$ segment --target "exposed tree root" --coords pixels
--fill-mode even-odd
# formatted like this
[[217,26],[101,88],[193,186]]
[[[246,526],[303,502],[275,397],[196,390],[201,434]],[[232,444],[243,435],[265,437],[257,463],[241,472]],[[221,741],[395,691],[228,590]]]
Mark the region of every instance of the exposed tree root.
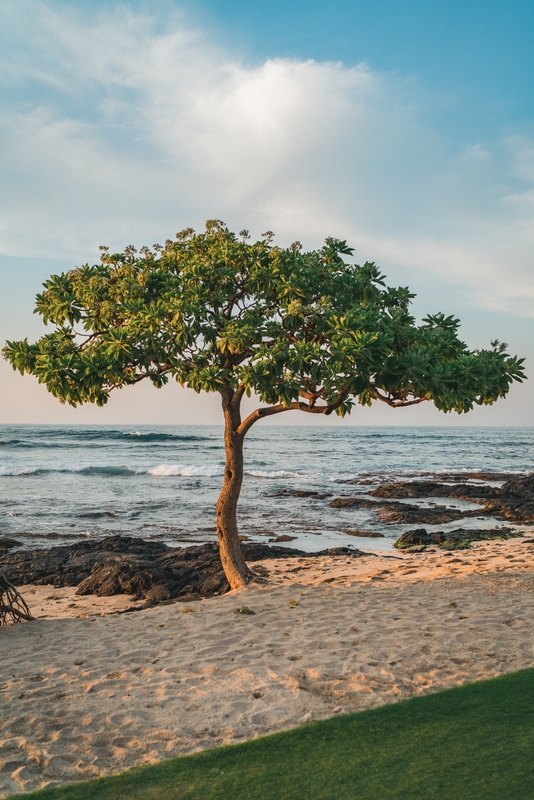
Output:
[[2,571],[0,573],[0,625],[6,625],[23,621],[31,621],[34,619],[28,606],[16,588],[8,580]]

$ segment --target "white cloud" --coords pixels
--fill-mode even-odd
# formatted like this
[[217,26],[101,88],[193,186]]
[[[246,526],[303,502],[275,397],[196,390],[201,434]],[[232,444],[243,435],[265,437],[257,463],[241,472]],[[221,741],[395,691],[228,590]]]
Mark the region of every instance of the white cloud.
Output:
[[480,143],[476,143],[474,144],[465,144],[462,149],[461,158],[466,162],[486,162],[492,158],[488,150]]
[[524,135],[510,136],[506,140],[506,145],[510,153],[515,171],[518,177],[523,180],[530,183],[534,183],[534,139]]
[[4,80],[17,86],[20,94],[0,116],[4,198],[0,203],[0,250],[16,254],[95,258],[97,244],[153,243],[190,224],[200,226],[206,217],[216,216],[257,233],[272,227],[281,243],[297,238],[314,247],[328,234],[350,239],[360,259],[376,259],[394,279],[440,297],[450,284],[476,305],[532,314],[534,290],[531,249],[534,227],[533,185],[534,143],[526,136],[512,137],[503,143],[451,143],[431,126],[415,83],[360,66],[274,59],[255,66],[243,64],[188,25],[184,16],[169,17],[166,25],[122,6],[85,14],[75,8],[20,1],[6,12],[4,22],[12,44],[3,66]]

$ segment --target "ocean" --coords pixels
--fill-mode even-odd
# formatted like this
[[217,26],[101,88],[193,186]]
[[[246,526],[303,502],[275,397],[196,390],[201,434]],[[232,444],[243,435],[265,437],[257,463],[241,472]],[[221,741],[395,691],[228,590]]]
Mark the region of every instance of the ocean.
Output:
[[[222,482],[224,459],[222,426],[41,426],[1,425],[0,430],[0,535],[15,538],[26,547],[48,547],[85,538],[121,534],[159,540],[178,547],[216,540],[214,507]],[[286,545],[311,551],[340,545],[389,549],[401,533],[415,526],[380,523],[373,510],[329,508],[329,500],[276,494],[282,490],[311,490],[336,496],[363,494],[378,482],[445,473],[471,471],[520,473],[534,470],[534,428],[418,427],[285,427],[259,424],[248,434],[245,447],[245,477],[239,509],[240,533],[252,540],[267,542],[279,536],[294,537]],[[347,530],[383,532],[384,538],[370,539],[347,534]],[[440,501],[432,501],[466,509],[478,506],[456,498]],[[469,519],[471,527],[488,527],[488,519]],[[439,526],[443,530],[459,527],[455,522]],[[363,483],[355,485],[344,482],[357,479]]]

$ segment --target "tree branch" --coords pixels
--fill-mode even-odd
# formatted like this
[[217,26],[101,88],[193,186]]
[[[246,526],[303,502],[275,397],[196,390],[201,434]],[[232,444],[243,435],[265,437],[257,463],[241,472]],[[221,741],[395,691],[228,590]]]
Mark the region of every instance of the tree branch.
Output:
[[402,400],[389,397],[381,394],[376,387],[372,386],[370,388],[375,398],[394,408],[412,406],[428,400],[428,397],[421,397],[410,400]]
[[241,385],[236,389],[232,398],[232,404],[234,408],[238,408],[245,393],[245,388],[243,384],[239,384]]
[[344,402],[348,395],[348,392],[341,392],[333,403],[326,405],[316,406],[312,400],[309,404],[298,401],[291,402],[288,406],[281,404],[264,408],[257,409],[248,416],[241,424],[237,430],[237,433],[244,437],[253,424],[261,419],[287,411],[294,410],[298,410],[308,413],[329,415]]

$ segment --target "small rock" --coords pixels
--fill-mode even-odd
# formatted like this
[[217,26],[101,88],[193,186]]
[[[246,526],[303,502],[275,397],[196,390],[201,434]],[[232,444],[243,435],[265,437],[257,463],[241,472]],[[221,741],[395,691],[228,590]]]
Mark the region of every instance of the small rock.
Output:
[[269,542],[287,542],[292,541],[297,539],[297,537],[292,536],[284,534],[285,535],[280,535],[270,539],[269,538]]
[[11,549],[15,547],[22,547],[23,543],[17,540],[13,539],[9,537],[0,537],[0,550],[7,550]]
[[394,545],[397,549],[405,550],[411,547],[424,545],[424,546],[432,544],[432,537],[428,534],[426,529],[422,528],[404,532],[395,542]]

